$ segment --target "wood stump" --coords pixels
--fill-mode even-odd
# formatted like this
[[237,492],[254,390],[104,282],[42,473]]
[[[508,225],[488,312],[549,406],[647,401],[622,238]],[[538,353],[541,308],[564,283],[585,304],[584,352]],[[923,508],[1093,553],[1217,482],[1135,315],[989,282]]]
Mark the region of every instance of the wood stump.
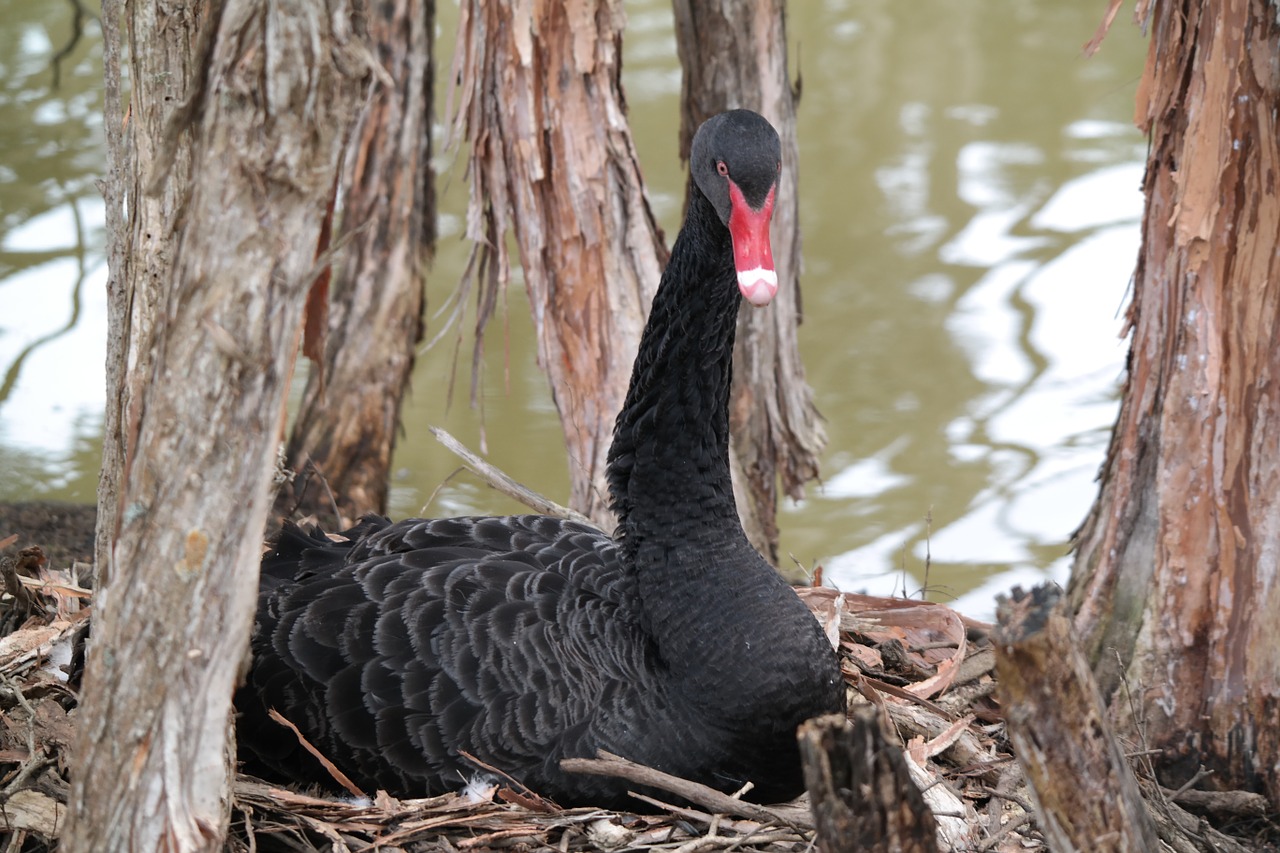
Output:
[[869,853],[937,853],[936,822],[919,789],[910,779],[900,745],[889,735],[876,709],[864,706],[853,710],[852,721],[840,715],[826,715],[803,723],[798,734],[806,782],[817,832],[816,843],[821,853],[847,853],[854,850]]
[[1000,696],[1005,709],[1010,742],[1024,770],[1035,800],[1041,829],[1054,851],[1159,851],[1156,834],[1135,779],[1118,744],[1090,668],[1072,637],[1071,622],[1058,606],[1063,592],[1050,583],[1026,592],[1018,588],[998,604],[998,626],[995,633]]

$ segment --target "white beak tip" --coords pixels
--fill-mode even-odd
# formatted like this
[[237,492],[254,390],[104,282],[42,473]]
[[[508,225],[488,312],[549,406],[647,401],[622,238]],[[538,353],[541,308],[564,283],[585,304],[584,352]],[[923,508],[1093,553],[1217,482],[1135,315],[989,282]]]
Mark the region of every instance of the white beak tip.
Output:
[[738,271],[737,278],[740,291],[745,299],[757,307],[768,304],[775,297],[778,287],[778,280],[775,270],[758,267],[748,271]]

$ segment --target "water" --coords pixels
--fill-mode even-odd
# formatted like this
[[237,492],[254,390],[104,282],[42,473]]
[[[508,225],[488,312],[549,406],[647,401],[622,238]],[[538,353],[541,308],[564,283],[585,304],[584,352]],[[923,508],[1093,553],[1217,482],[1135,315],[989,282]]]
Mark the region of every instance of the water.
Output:
[[0,323],[0,499],[11,500],[45,497],[92,503],[96,486],[104,385],[105,311],[102,202],[94,184],[103,167],[100,45],[95,25],[88,26],[93,35],[60,62],[57,90],[50,59],[71,39],[70,4],[34,4],[0,0],[0,127]]
[[[791,4],[792,65],[804,75],[800,121],[805,323],[801,331],[802,354],[830,435],[821,485],[782,509],[783,553],[848,589],[926,594],[977,616],[991,616],[993,595],[1013,584],[1066,578],[1068,538],[1093,500],[1125,354],[1120,318],[1137,249],[1144,141],[1129,121],[1145,46],[1132,26],[1120,20],[1098,56],[1085,60],[1079,48],[1096,27],[1100,10],[1072,4],[828,2]],[[61,88],[52,91],[48,60],[69,35],[68,7],[0,2],[1,30],[0,197],[0,499],[94,500],[103,380],[102,207],[92,183],[102,166],[98,32],[63,62]],[[479,410],[468,407],[469,340],[465,340],[451,405],[446,392],[455,336],[421,356],[396,458],[392,515],[516,511],[458,468],[425,431],[429,423],[445,427],[522,481],[557,498],[568,492],[560,431],[544,378],[535,365],[525,298],[516,286],[487,341]],[[667,5],[629,1],[624,83],[651,200],[669,239],[678,230],[684,179],[675,155],[679,75]],[[468,251],[460,236],[465,197],[460,159],[441,154],[441,239],[429,284],[429,313],[443,305]],[[443,49],[450,50],[456,8],[446,2],[439,11]]]

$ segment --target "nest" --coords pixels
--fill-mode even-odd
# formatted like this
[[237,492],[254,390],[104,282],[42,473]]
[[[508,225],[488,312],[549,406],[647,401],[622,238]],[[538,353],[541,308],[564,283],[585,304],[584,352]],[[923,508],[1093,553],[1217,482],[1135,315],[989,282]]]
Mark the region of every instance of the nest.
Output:
[[[672,792],[670,801],[637,796],[637,812],[561,808],[512,783],[428,799],[395,799],[380,791],[371,797],[338,797],[294,790],[242,775],[234,779],[229,850],[417,851],[421,850],[610,851],[801,851],[814,849],[814,817],[806,799],[768,808],[607,755],[574,761],[574,771],[621,776],[647,788]],[[899,742],[913,798],[918,790],[934,815],[940,850],[1031,851],[1046,849],[1023,773],[1011,753],[1000,708],[993,699],[995,659],[987,625],[967,620],[945,606],[920,601],[855,595],[817,587],[799,591],[839,650],[853,716],[872,708],[888,735]],[[74,739],[76,692],[82,645],[92,611],[82,564],[61,570],[49,568],[38,547],[0,558],[5,590],[0,606],[0,820],[10,836],[8,851],[49,849],[66,821],[69,755]]]
[[[485,791],[404,801],[379,793],[371,799],[337,798],[295,791],[242,775],[235,779],[230,847],[235,850],[275,849],[352,851],[433,849],[787,851],[811,848],[813,821],[805,802],[767,808],[612,757],[581,762],[581,771],[618,775],[672,793],[671,802],[638,798],[636,813],[560,808],[511,783]],[[841,594],[822,587],[800,591],[838,647],[854,701],[881,707],[908,744],[910,760],[933,795],[936,813],[963,813],[975,839],[994,842],[982,849],[1034,850],[1039,844],[1027,811],[1017,769],[1004,744],[998,710],[990,699],[994,658],[982,625],[966,624],[953,610],[924,602]],[[35,849],[55,839],[66,818],[68,756],[72,747],[79,645],[88,625],[90,593],[78,582],[84,571],[48,569],[38,548],[29,548],[5,560],[4,637],[0,641],[0,702],[5,718],[0,733],[0,798],[9,829],[28,840],[15,849]]]

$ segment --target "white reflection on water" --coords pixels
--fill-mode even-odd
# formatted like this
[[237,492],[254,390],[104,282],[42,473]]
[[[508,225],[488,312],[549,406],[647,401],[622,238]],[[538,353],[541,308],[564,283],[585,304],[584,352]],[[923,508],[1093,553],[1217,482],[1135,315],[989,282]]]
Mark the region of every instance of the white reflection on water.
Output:
[[[24,270],[3,281],[3,311],[0,315],[0,365],[7,371],[21,367],[0,411],[0,446],[18,454],[38,456],[54,471],[72,463],[69,456],[79,441],[97,441],[105,394],[106,300],[106,268],[101,259],[81,283],[79,263],[62,257]],[[45,491],[56,491],[62,484],[44,477],[28,486],[32,498]],[[79,302],[79,312],[73,321],[74,305]]]
[[[938,253],[948,262],[986,267],[986,273],[958,300],[944,327],[970,361],[972,373],[990,389],[947,426],[950,454],[957,463],[985,462],[990,468],[989,486],[974,497],[964,515],[924,537],[923,524],[909,525],[829,560],[828,575],[836,584],[886,594],[918,594],[925,560],[981,567],[1002,563],[1006,568],[951,601],[958,609],[980,618],[993,618],[994,596],[1015,584],[1030,585],[1048,579],[1065,582],[1069,569],[1066,541],[1095,498],[1097,470],[1116,414],[1116,390],[1126,348],[1119,338],[1121,302],[1138,248],[1142,166],[1133,162],[1103,167],[1066,183],[1039,207],[1002,189],[1001,175],[1008,164],[1035,163],[1038,155],[1023,148],[969,145],[960,157],[961,192],[980,210]],[[832,478],[823,495],[826,500],[864,494],[847,483],[879,484],[886,490],[898,484],[884,460],[889,451],[854,462]],[[1026,256],[1055,241],[1052,231],[1074,236],[1064,250],[1042,262]],[[1063,555],[1045,567],[1031,548],[1061,546]],[[1103,136],[1104,122],[1087,128]]]

